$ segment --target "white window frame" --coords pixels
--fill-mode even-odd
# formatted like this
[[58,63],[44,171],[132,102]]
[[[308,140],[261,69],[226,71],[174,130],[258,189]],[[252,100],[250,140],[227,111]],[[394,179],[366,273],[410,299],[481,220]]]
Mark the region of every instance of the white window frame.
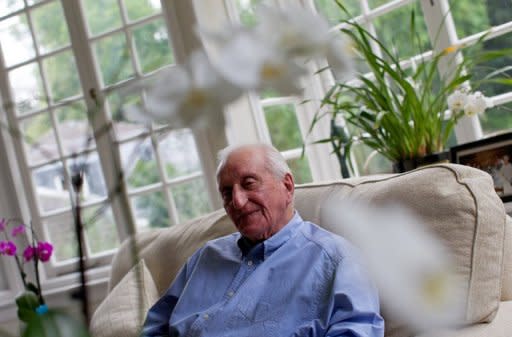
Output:
[[[21,139],[11,136],[6,128],[0,128],[0,148],[7,158],[0,163],[0,173],[9,173],[0,175],[0,179],[4,192],[14,191],[8,195],[9,203],[0,203],[1,216],[31,219],[36,223],[41,223],[35,192],[32,187],[30,171]],[[71,46],[67,47],[74,55],[85,102],[88,109],[94,109],[96,104],[90,93],[94,92],[100,102],[104,99],[104,92],[124,86],[140,79],[140,75],[122,83],[102,87],[100,73],[95,62],[91,42],[99,37],[89,39],[87,31],[84,11],[80,0],[57,0],[62,6],[69,32]],[[193,4],[188,1],[173,1],[161,0],[162,14],[172,46],[176,63],[184,63],[191,52],[202,45],[195,32],[193,23],[197,21]],[[222,204],[217,191],[215,173],[216,159],[215,155],[219,150],[227,145],[225,134],[212,134],[212,132],[201,132],[194,135],[199,154],[202,171],[200,175],[205,181],[212,209],[220,208]],[[110,192],[117,184],[121,165],[120,152],[112,132],[95,140],[107,189]],[[78,258],[61,263],[55,263],[51,266],[46,264],[43,277],[43,288],[45,292],[53,293],[65,288],[76,286],[79,280],[74,273],[77,269]],[[134,221],[129,206],[129,195],[151,191],[151,186],[143,191],[127,192],[126,187],[122,188],[120,195],[109,202],[116,220],[119,238],[121,242],[131,234],[124,225]],[[109,274],[109,265],[115,252],[115,250],[92,256],[86,261],[88,282],[101,282],[106,285]],[[13,294],[19,292],[18,273],[14,264],[5,263],[3,269],[9,277],[9,289],[0,291],[0,307],[7,305],[12,306]],[[13,101],[13,97],[1,53],[0,54],[0,97],[9,102]],[[15,125],[17,117],[11,107],[2,105],[0,116],[4,124]],[[109,123],[106,112],[102,109],[92,120],[93,129],[98,130]],[[174,184],[198,177],[197,173],[189,176],[166,182],[164,191],[170,193],[168,188]],[[171,224],[177,222],[176,213],[170,210]],[[35,228],[37,235],[43,237],[44,228]],[[7,15],[9,17],[25,12],[24,8]],[[126,43],[132,53],[134,46],[129,38]],[[137,26],[156,16],[154,15],[137,22]],[[41,57],[38,54],[23,64],[37,60]],[[49,2],[44,0],[35,6],[41,6]],[[120,31],[125,32],[127,28],[123,25]]]

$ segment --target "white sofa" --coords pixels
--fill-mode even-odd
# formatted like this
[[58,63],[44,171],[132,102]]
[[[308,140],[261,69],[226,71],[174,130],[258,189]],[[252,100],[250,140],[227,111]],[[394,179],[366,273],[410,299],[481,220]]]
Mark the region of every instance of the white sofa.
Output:
[[[322,226],[320,219],[320,207],[331,193],[335,192],[377,203],[393,200],[401,202],[416,211],[430,228],[454,253],[461,289],[465,297],[465,326],[457,330],[432,332],[427,336],[480,337],[512,337],[512,221],[506,214],[503,204],[495,192],[491,178],[488,174],[473,168],[452,164],[441,164],[424,167],[402,174],[371,176],[346,179],[334,182],[301,185],[296,188],[296,207],[304,219],[312,221]],[[235,230],[222,209],[200,218],[170,228],[154,230],[138,234],[136,240],[139,251],[139,261],[135,266],[129,242],[125,242],[113,261],[108,295],[96,311],[91,322],[91,330],[96,337],[117,336],[136,336],[141,320],[152,303],[165,291],[188,256],[208,240],[230,233]],[[383,315],[386,320],[386,336],[400,337],[415,335],[408,328],[406,323],[389,316],[386,311],[386,303],[382,303]]]

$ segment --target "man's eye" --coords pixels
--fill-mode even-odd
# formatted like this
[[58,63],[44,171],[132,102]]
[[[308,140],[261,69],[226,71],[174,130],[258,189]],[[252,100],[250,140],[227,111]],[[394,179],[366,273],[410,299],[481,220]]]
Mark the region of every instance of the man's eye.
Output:
[[231,193],[230,191],[226,191],[221,193],[223,194],[221,195],[223,200],[226,201],[232,200],[231,199]]
[[246,188],[250,188],[255,186],[256,185],[256,181],[252,179],[248,180],[247,179],[244,183],[244,187]]

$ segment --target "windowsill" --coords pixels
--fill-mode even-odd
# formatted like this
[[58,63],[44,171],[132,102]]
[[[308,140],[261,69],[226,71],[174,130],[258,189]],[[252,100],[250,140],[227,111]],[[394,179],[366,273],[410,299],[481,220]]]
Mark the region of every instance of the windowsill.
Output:
[[[70,274],[53,278],[44,282],[43,287],[43,293],[46,300],[50,307],[61,308],[67,308],[72,307],[79,308],[81,303],[77,300],[72,298],[72,294],[78,290],[80,286],[79,277],[79,273],[75,273]],[[86,274],[87,282],[88,300],[90,308],[94,308],[97,304],[103,300],[107,292],[110,270],[110,266],[105,266],[88,270]],[[6,291],[4,296],[0,299],[0,322],[4,322],[17,320],[16,306],[14,299],[17,294],[22,291],[13,290],[11,291]]]

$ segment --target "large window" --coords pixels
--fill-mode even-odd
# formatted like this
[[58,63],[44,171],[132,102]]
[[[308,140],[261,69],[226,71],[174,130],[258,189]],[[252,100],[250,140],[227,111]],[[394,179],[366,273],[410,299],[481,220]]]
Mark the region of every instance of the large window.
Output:
[[[192,218],[212,210],[215,204],[211,199],[212,191],[206,182],[196,140],[190,129],[175,129],[170,125],[145,125],[133,123],[125,118],[122,108],[135,104],[144,106],[145,92],[125,91],[128,85],[152,75],[165,67],[172,67],[176,61],[176,44],[172,41],[182,37],[172,30],[174,16],[171,2],[156,0],[9,0],[0,2],[0,89],[6,126],[3,130],[14,146],[13,161],[17,163],[25,203],[28,207],[27,221],[31,220],[38,235],[54,244],[55,254],[46,271],[47,277],[75,271],[77,251],[73,222],[73,206],[77,199],[71,183],[73,174],[78,170],[83,171],[84,183],[79,198],[82,208],[87,260],[90,267],[108,263],[113,252],[127,236],[126,223],[133,222],[138,232],[153,227],[166,227]],[[182,47],[181,54],[189,52]]]
[[[509,0],[491,0],[483,2],[449,0],[424,1],[402,0],[355,0],[342,2],[351,15],[347,17],[332,0],[306,0],[310,6],[326,16],[334,29],[339,19],[352,18],[365,25],[367,29],[378,37],[383,44],[391,47],[404,61],[433,49],[441,50],[451,45],[465,43],[469,44],[477,40],[483,32],[493,27],[493,33],[488,35],[484,44],[485,49],[507,48],[512,45],[512,13]],[[473,123],[460,123],[451,139],[452,145],[456,142],[467,142],[488,134],[512,128],[512,96],[511,87],[500,84],[488,84],[478,88],[491,98],[497,107],[489,110]],[[355,163],[359,174],[366,174],[390,170],[390,163],[379,155],[362,146],[354,147]],[[495,60],[477,69],[477,78],[483,78],[497,68],[512,64],[512,57]],[[407,39],[411,9],[416,13],[416,26],[420,48],[413,49],[413,44]],[[451,10],[450,15],[446,15],[447,10]],[[364,67],[357,70],[364,72]],[[509,76],[512,76],[512,71],[508,71]],[[378,46],[374,46],[378,53]]]

